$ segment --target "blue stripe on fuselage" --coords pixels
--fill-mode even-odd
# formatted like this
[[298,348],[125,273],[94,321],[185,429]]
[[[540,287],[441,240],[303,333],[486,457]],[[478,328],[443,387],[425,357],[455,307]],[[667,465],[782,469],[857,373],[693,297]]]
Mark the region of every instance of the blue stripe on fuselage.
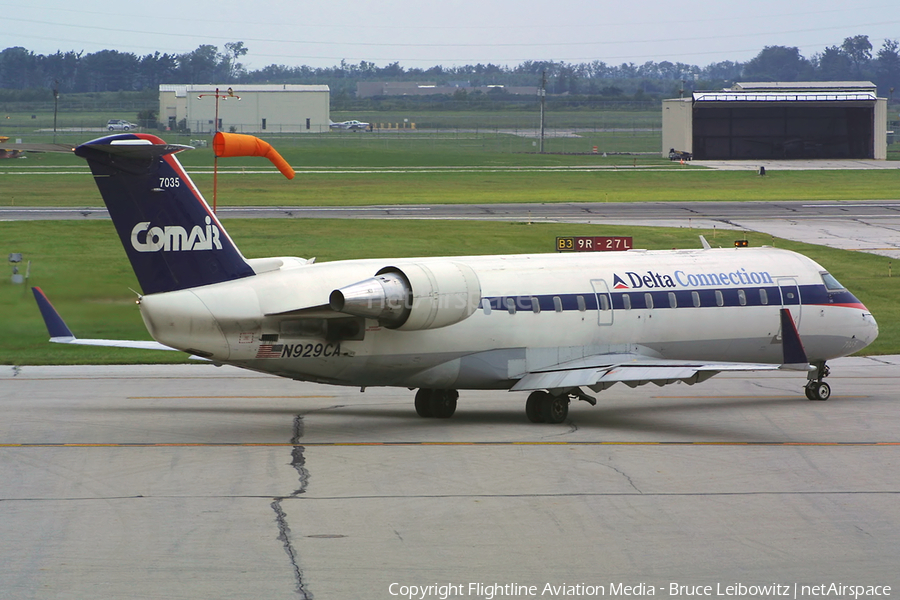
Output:
[[[823,285],[799,285],[800,301],[782,300],[779,286],[769,286],[738,288],[708,288],[655,291],[630,290],[626,291],[612,291],[608,293],[614,310],[626,310],[625,295],[629,297],[631,309],[649,309],[648,296],[654,309],[685,308],[696,308],[693,293],[699,295],[699,307],[769,306],[814,305],[854,305],[862,303],[847,290],[830,291]],[[598,310],[597,294],[592,291],[583,293],[526,295],[483,297],[478,307],[483,309],[488,302],[492,310],[509,311],[509,299],[517,311],[534,311],[535,301],[541,312],[556,310],[554,298],[558,298],[563,311]],[[675,307],[671,305],[670,294],[674,295]],[[720,305],[716,293],[721,293],[722,300]],[[742,291],[744,300],[740,300]]]

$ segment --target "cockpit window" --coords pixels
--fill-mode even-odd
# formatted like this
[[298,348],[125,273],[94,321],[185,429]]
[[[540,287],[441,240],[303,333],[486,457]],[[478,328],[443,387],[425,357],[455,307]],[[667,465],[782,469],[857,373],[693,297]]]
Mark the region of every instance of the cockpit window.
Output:
[[826,287],[829,291],[834,291],[846,289],[836,280],[836,278],[827,272],[822,272],[821,275],[824,283]]

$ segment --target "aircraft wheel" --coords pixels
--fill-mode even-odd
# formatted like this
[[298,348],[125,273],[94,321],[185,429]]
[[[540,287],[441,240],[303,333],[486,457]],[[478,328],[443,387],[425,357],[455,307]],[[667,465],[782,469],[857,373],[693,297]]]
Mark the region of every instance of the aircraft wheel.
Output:
[[807,386],[806,389],[807,396],[810,400],[825,401],[829,399],[831,395],[831,389],[828,383],[822,382],[816,382]]
[[544,422],[542,406],[546,397],[546,399],[550,399],[550,395],[546,392],[540,391],[535,391],[530,394],[526,402],[526,415],[529,421],[533,423],[540,423]]
[[567,396],[552,396],[548,394],[541,404],[541,411],[544,422],[554,424],[562,423],[566,419],[568,414],[569,400]]
[[432,406],[431,401],[433,390],[420,388],[415,395],[415,408],[417,413],[420,417],[427,418],[433,417]]
[[433,390],[431,395],[430,402],[431,416],[438,418],[450,418],[454,413],[457,406],[458,392],[455,390]]

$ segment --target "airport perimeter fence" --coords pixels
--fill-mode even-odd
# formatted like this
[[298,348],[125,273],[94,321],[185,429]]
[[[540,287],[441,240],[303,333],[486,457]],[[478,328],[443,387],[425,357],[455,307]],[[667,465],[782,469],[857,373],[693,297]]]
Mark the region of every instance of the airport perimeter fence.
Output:
[[[406,113],[332,114],[332,120],[360,119],[372,124],[371,131],[353,131],[333,129],[323,124],[306,127],[306,123],[267,123],[264,131],[259,124],[223,123],[222,130],[260,136],[274,143],[311,145],[322,144],[375,149],[381,148],[418,150],[423,148],[455,145],[467,151],[506,152],[519,153],[541,151],[541,129],[539,115],[520,111],[509,113],[462,111],[454,113],[442,112]],[[548,153],[591,154],[618,153],[659,154],[661,146],[661,115],[658,111],[608,110],[559,112],[546,116],[543,136],[543,149]],[[136,122],[135,112],[122,110],[86,112],[59,112],[54,133],[53,112],[15,113],[0,123],[0,135],[28,143],[45,142],[79,143],[108,133],[105,122],[112,117]],[[138,123],[140,130],[156,134],[171,142],[186,143],[213,138],[210,123],[204,121],[172,131],[155,124]]]

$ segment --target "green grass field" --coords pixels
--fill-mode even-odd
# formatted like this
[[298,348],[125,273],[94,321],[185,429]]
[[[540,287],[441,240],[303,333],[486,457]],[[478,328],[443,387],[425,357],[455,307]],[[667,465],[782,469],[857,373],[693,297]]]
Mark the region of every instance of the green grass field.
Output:
[[[347,220],[234,220],[224,223],[243,252],[250,257],[277,255],[316,256],[319,261],[374,257],[552,252],[557,235],[632,235],[636,246],[653,249],[698,247],[701,232],[715,245],[731,246],[734,234],[699,230],[548,224],[515,224],[491,222]],[[50,222],[0,222],[2,252],[22,252],[26,260],[32,260],[30,285],[41,286],[76,334],[82,337],[148,339],[131,290],[139,288],[110,222]],[[0,364],[52,364],[184,362],[182,354],[54,345],[47,342],[47,333],[29,289],[23,285],[13,285],[5,275],[0,283]],[[872,310],[881,325],[881,336],[865,353],[900,353],[900,306],[896,302],[900,279],[891,277],[889,258],[795,243],[750,234],[751,245],[771,244],[799,251],[822,263]]]
[[[277,136],[269,139],[300,173],[292,182],[282,178],[264,158],[220,159],[219,205],[290,206],[434,203],[686,201],[691,200],[828,200],[893,199],[900,189],[900,170],[870,171],[770,171],[764,179],[751,172],[719,172],[671,163],[656,156],[532,154],[531,140],[512,135],[465,132],[439,134],[373,133]],[[246,256],[289,255],[316,256],[321,260],[382,256],[551,252],[557,234],[633,234],[637,245],[649,248],[698,247],[698,231],[603,227],[580,225],[524,225],[486,222],[382,221],[237,220],[226,224]],[[137,283],[109,222],[9,222],[0,224],[0,255],[21,251],[32,264],[31,284],[42,286],[79,335],[92,337],[147,339],[133,300]],[[178,354],[50,346],[33,299],[25,286],[13,286],[6,275],[0,279],[0,364],[182,361]],[[0,206],[99,206],[103,205],[86,165],[74,155],[30,154],[24,159],[0,160]],[[889,277],[890,260],[876,256],[776,241],[777,245],[799,250],[822,263],[865,302],[880,321],[881,337],[867,352],[900,354],[896,279]],[[178,155],[206,197],[212,198],[212,150],[207,147]],[[590,171],[519,169],[523,167],[577,167],[586,165],[610,168]],[[191,136],[164,135],[167,141],[188,144]],[[752,245],[772,244],[770,237],[750,237]],[[71,144],[87,140],[95,135],[71,134]]]
[[[219,159],[219,200],[220,205],[285,206],[441,203],[707,201],[851,200],[896,198],[900,189],[900,169],[856,171],[769,171],[765,178],[751,171],[714,171],[654,158],[575,156],[453,152],[442,150],[368,152],[340,147],[339,141],[321,149],[302,141],[277,147],[289,163],[300,171],[294,180],[286,180],[263,158]],[[0,161],[0,206],[100,206],[102,202],[86,166],[77,156],[33,153],[26,158]],[[207,147],[178,155],[208,200],[212,200],[212,150]],[[610,167],[602,170],[530,170],[526,167],[577,167],[586,165]]]

